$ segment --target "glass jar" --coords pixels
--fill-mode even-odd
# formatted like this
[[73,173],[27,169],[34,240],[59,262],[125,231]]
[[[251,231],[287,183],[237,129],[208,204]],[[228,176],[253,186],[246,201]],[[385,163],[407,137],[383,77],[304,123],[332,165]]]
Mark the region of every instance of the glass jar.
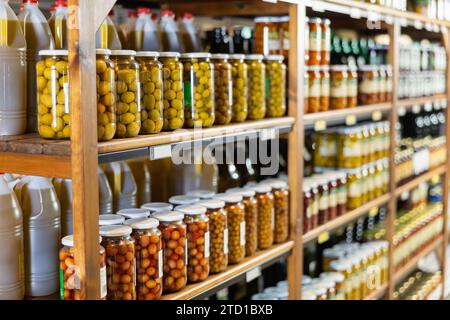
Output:
[[321,28],[321,61],[320,61],[322,65],[329,65],[330,63],[331,47],[331,30],[330,25],[331,23],[329,19],[322,19],[320,24]]
[[332,220],[336,218],[338,215],[338,203],[337,201],[338,193],[337,178],[334,172],[325,172],[324,175],[328,181],[329,200],[328,201],[328,220]]
[[187,227],[188,253],[188,262],[187,266],[188,282],[193,283],[199,282],[204,280],[208,277],[210,269],[209,263],[210,249],[209,219],[206,213],[206,207],[199,205],[191,205],[178,209],[185,214],[184,221]]
[[332,65],[330,68],[330,109],[334,110],[339,109],[345,109],[348,104],[348,66],[344,65]]
[[314,163],[316,167],[334,167],[336,164],[336,154],[337,150],[336,137],[336,129],[331,129],[321,132],[317,132],[314,139],[316,144],[314,151]]
[[343,286],[345,279],[344,275],[342,273],[336,272],[324,272],[320,274],[320,278],[325,280],[329,280],[334,282],[335,286],[334,285],[335,291],[335,300],[345,300],[345,294]]
[[377,66],[369,65],[364,65],[359,68],[358,77],[358,100],[360,105],[374,104],[379,102],[379,74]]
[[362,199],[363,194],[362,193],[362,180],[361,182],[362,177],[360,167],[355,169],[346,170],[347,174],[347,209],[352,210],[357,208],[363,204]]
[[386,76],[386,101],[388,102],[392,101],[393,96],[393,74],[392,65],[387,65],[385,66]]
[[266,67],[263,61],[263,55],[246,55],[245,60],[248,66],[248,119],[252,120],[256,120],[263,119],[266,114],[266,88],[265,77]]
[[281,117],[285,115],[286,111],[286,66],[283,62],[284,58],[282,55],[272,55],[265,58],[266,62],[266,86],[269,86],[266,89],[266,97],[267,117]]
[[248,111],[249,89],[248,84],[249,80],[248,69],[248,65],[244,61],[245,56],[241,54],[233,54],[229,56],[230,58],[230,62],[232,66],[233,101],[232,110],[232,122],[242,122],[246,120],[248,115]]
[[322,20],[319,18],[309,18],[308,24],[309,26],[309,65],[321,65],[322,30],[321,26]]
[[[75,261],[75,252],[73,235],[68,235],[61,239],[62,247],[59,252],[60,274],[60,300],[80,300],[80,292],[79,281]],[[100,265],[99,267],[100,271],[100,299],[105,300],[107,295],[106,286],[107,282],[106,275],[105,249],[100,245],[99,259]],[[100,236],[100,242],[103,240]]]
[[184,214],[177,211],[166,211],[153,214],[153,217],[159,220],[159,229],[162,233],[163,261],[163,292],[167,293],[179,291],[185,287],[187,282],[187,247],[186,224],[183,222]]
[[304,103],[303,110],[304,114],[311,113],[311,111],[309,107],[309,75],[308,68],[306,65],[304,72],[303,71],[304,76],[304,80],[303,85],[304,85],[303,89]]
[[353,284],[354,280],[352,274],[352,265],[345,260],[338,260],[330,263],[330,270],[336,272],[341,273],[344,277],[344,281],[342,285],[343,290],[345,298],[345,300],[352,300],[353,294]]
[[283,181],[276,181],[270,184],[272,188],[272,193],[274,197],[274,243],[281,243],[287,241],[289,234],[289,191],[288,184]]
[[320,72],[320,66],[307,66],[308,78],[308,102],[309,112],[312,113],[319,112],[320,110],[321,85]]
[[256,193],[256,198],[258,202],[259,225],[258,226],[258,249],[266,249],[270,247],[273,243],[274,223],[274,197],[271,191],[271,187],[267,185],[258,185],[253,188]]
[[328,111],[330,107],[330,77],[329,66],[321,66],[320,71],[320,106],[319,110],[322,111]]
[[135,59],[136,52],[129,50],[112,50],[112,57],[115,67],[117,98],[117,121],[116,138],[128,138],[135,137],[139,134],[141,127],[141,115],[142,93],[142,85],[140,81],[140,70],[138,62]]
[[346,175],[344,172],[340,172],[336,171],[335,176],[337,184],[337,215],[338,217],[343,215],[346,213],[347,205],[347,180]]
[[140,78],[143,89],[143,97],[141,113],[141,118],[142,124],[140,133],[157,133],[161,132],[163,125],[163,65],[158,61],[159,53],[150,51],[141,51],[135,54],[140,65]]
[[116,115],[116,93],[115,70],[114,64],[110,58],[111,51],[106,49],[96,49],[96,70],[97,92],[97,119],[98,141],[107,141],[112,140],[116,132],[116,124],[117,120]]
[[351,128],[339,128],[337,132],[337,157],[338,167],[343,168],[354,168],[362,166],[362,134],[360,128],[356,127]]
[[318,220],[318,224],[319,226],[324,224],[328,222],[329,220],[329,195],[328,180],[326,177],[320,176],[313,177],[318,186],[318,199],[319,205]]
[[306,233],[313,229],[312,223],[312,219],[313,201],[311,193],[311,189],[309,183],[304,178],[303,185],[303,233]]
[[163,98],[163,130],[168,131],[172,131],[183,127],[185,120],[185,115],[184,113],[185,105],[183,79],[183,65],[179,60],[180,54],[177,52],[160,52],[160,60],[163,65],[163,91],[164,89]]
[[379,87],[378,102],[382,103],[387,101],[387,76],[386,65],[381,65],[378,67],[379,73]]
[[211,54],[207,53],[186,53],[181,55],[184,71],[184,75],[183,79],[184,83],[185,116],[187,128],[208,128],[212,126],[215,120],[214,81],[214,66],[210,61]]
[[312,203],[312,229],[314,229],[318,227],[319,223],[319,198],[318,183],[315,181],[311,179],[310,181],[309,179],[309,184],[311,193]]
[[137,272],[136,287],[137,300],[159,300],[162,294],[163,258],[161,232],[158,228],[159,224],[159,220],[152,218],[138,218],[128,220],[124,223],[133,229],[131,236],[135,242],[136,274]]
[[357,106],[358,100],[358,74],[356,66],[352,66],[348,69],[347,90],[347,108],[353,108]]
[[68,50],[41,50],[38,55],[40,60],[36,65],[36,75],[38,111],[38,130],[41,137],[49,139],[70,139],[70,115],[69,92],[68,63]]
[[228,54],[214,54],[211,56],[214,67],[215,103],[215,124],[227,124],[231,122],[232,115],[233,97],[232,68],[231,64],[228,60]]
[[210,237],[210,258],[209,256],[210,273],[213,274],[224,271],[228,265],[228,237],[227,214],[224,208],[225,206],[225,202],[217,199],[211,199],[209,200],[204,200],[199,202],[198,205],[204,206],[207,210],[206,214],[209,219]]
[[104,226],[100,227],[100,234],[102,237],[102,246],[106,249],[107,273],[107,300],[135,300],[136,296],[135,285],[136,281],[135,250],[135,245],[134,241],[130,236],[132,232],[131,227],[122,225],[123,226]]

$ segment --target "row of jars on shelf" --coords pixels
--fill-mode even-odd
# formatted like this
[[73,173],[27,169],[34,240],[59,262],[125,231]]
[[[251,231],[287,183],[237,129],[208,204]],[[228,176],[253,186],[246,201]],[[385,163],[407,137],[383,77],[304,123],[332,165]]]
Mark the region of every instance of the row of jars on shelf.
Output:
[[314,140],[315,145],[314,152],[314,165],[317,167],[356,168],[374,161],[383,159],[389,156],[390,137],[390,124],[387,120],[382,122],[371,123],[350,127],[345,127],[333,128],[323,131],[315,133]]
[[401,72],[399,76],[398,96],[400,99],[407,98],[413,98],[433,95],[442,94],[446,92],[446,75],[445,71],[424,71],[420,72]]
[[440,292],[439,287],[442,282],[442,272],[440,271],[435,272],[431,273],[418,271],[411,276],[403,282],[399,288],[393,293],[393,298],[396,300],[429,300],[436,292],[435,290],[439,290],[437,292]]
[[[175,52],[138,52],[127,50],[115,50],[97,49],[97,58],[96,67],[98,140],[105,141],[115,138],[128,138],[143,134],[159,133],[161,130],[170,131],[185,127],[207,128],[215,124],[227,124],[231,122],[242,122],[246,120],[258,120],[267,117],[282,117],[286,111],[286,67],[283,63],[283,56],[241,55],[234,55],[199,53],[180,54]],[[41,60],[36,64],[39,132],[42,137],[52,139],[70,138],[70,113],[67,50],[44,50],[39,53]]]
[[304,77],[304,113],[311,113],[349,108],[353,108],[358,105],[363,105],[388,102],[392,100],[392,65],[366,65],[359,68],[355,66],[341,65],[332,65],[330,66],[306,66]]
[[[132,299],[147,300],[159,299],[163,293],[175,292],[184,288],[187,283],[194,283],[205,280],[208,275],[224,271],[228,265],[239,263],[246,257],[254,255],[257,251],[269,248],[272,244],[286,242],[289,234],[289,191],[286,183],[278,180],[265,180],[258,184],[241,188],[228,189],[226,193],[214,195],[210,192],[199,192],[195,195],[177,196],[171,197],[168,203],[146,203],[139,209],[124,209],[119,211],[117,215],[100,215],[100,233],[102,237],[101,268],[106,264],[104,280],[107,288],[107,299]],[[61,296],[66,299],[77,299],[78,291],[71,285],[74,281],[74,274],[69,267],[73,260],[72,249],[63,238],[63,246],[60,257],[63,279]],[[68,257],[72,259],[68,264],[64,263]]]
[[440,71],[446,71],[447,61],[445,48],[437,44],[433,44],[429,46],[425,46],[418,43],[415,43],[407,45],[400,45],[399,61],[399,65],[400,71],[433,71],[431,70]]

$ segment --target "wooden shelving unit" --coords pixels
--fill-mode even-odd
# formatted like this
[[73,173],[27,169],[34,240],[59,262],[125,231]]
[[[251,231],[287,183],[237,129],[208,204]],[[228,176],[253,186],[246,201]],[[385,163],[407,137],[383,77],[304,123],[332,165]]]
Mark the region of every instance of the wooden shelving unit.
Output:
[[432,179],[433,177],[443,175],[446,171],[447,167],[446,165],[442,165],[440,166],[435,168],[429,171],[414,178],[406,183],[403,184],[397,187],[395,191],[395,196],[399,196],[403,193],[411,190],[420,185],[421,183],[426,182]]
[[398,101],[397,103],[397,107],[400,108],[411,108],[418,105],[422,105],[426,103],[433,103],[447,100],[447,96],[444,94],[440,94],[438,95],[430,96],[417,98],[409,99],[403,99]]

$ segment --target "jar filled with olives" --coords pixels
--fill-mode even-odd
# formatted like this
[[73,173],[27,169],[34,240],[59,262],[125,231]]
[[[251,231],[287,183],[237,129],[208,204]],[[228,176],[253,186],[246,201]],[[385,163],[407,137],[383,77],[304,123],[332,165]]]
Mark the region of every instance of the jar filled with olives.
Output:
[[214,66],[210,61],[211,54],[207,53],[186,53],[181,55],[184,71],[184,83],[185,117],[187,127],[192,128],[208,128],[212,126],[215,120],[214,81]]
[[159,53],[150,51],[139,51],[136,56],[140,66],[140,79],[143,89],[143,97],[141,115],[142,124],[140,133],[158,133],[162,130],[163,124],[163,65],[158,61]]
[[[59,253],[60,271],[60,300],[80,300],[80,292],[79,281],[75,263],[75,252],[73,235],[68,235],[61,239],[62,247]],[[107,282],[106,275],[105,249],[100,245],[99,259],[100,265],[99,264],[100,274],[100,299],[105,300],[107,295],[106,286]],[[103,240],[100,236],[100,242]]]
[[111,51],[106,49],[96,49],[96,69],[97,77],[96,75],[97,87],[97,118],[98,140],[101,141],[108,141],[112,139],[116,132],[116,93],[115,70],[114,64],[110,58]]
[[248,96],[248,119],[252,120],[256,120],[263,119],[266,114],[266,90],[265,75],[266,67],[263,61],[263,56],[255,54],[256,55],[248,55],[245,57],[248,68],[248,85],[249,89]]
[[70,115],[69,92],[68,63],[68,50],[40,50],[39,55],[40,61],[36,63],[38,114],[38,130],[41,137],[49,139],[70,139]]
[[141,115],[142,89],[140,79],[140,71],[138,62],[135,59],[136,52],[129,50],[112,50],[112,57],[115,67],[117,98],[117,124],[116,137],[121,138],[126,138],[135,137],[139,134],[141,127]]
[[163,65],[163,91],[164,89],[163,98],[163,130],[168,131],[172,131],[183,127],[185,121],[184,106],[183,68],[183,64],[179,60],[180,54],[177,52],[160,52],[159,58]]
[[274,197],[271,191],[271,187],[267,185],[261,184],[252,188],[255,190],[258,203],[259,222],[258,229],[258,249],[266,249],[270,247],[273,243],[274,225]]
[[267,115],[269,117],[281,117],[285,115],[286,111],[286,66],[283,62],[284,58],[282,55],[273,55],[265,57],[266,63],[266,85],[268,86],[266,99]]
[[120,225],[122,226],[104,226],[100,227],[100,234],[102,237],[102,246],[106,249],[107,273],[107,300],[135,300],[136,296],[135,285],[136,281],[135,250],[135,244],[133,239],[131,238],[132,228],[128,226]]
[[362,165],[362,134],[360,128],[356,127],[351,128],[342,128],[338,129],[337,134],[337,160],[339,168],[354,168],[358,167]]
[[228,54],[213,54],[211,58],[214,65],[215,104],[215,124],[227,124],[231,122],[232,115],[233,97],[232,68],[231,64],[228,60]]
[[248,88],[248,65],[244,61],[245,56],[242,54],[233,54],[229,56],[229,60],[231,64],[232,68],[232,85],[233,87],[232,92],[233,96],[232,115],[232,122],[242,122],[246,120],[248,115],[248,97],[249,93]]
[[268,184],[272,187],[272,193],[274,197],[274,243],[281,243],[287,241],[289,234],[289,188],[287,183],[280,180],[276,180]]
[[128,220],[124,223],[132,228],[132,237],[135,242],[135,252],[137,279],[136,280],[136,288],[137,300],[156,300],[160,299],[162,292],[163,260],[162,242],[161,237],[161,232],[158,228],[159,224],[159,220],[152,218],[137,218]]
[[348,102],[348,66],[344,65],[332,65],[330,69],[331,70],[330,77],[330,108],[333,110],[339,109],[343,109],[347,108]]
[[185,215],[181,212],[175,211],[165,211],[153,214],[153,217],[159,220],[159,229],[162,233],[163,261],[163,291],[167,293],[179,291],[185,287],[187,282],[187,242],[186,225],[183,221]]

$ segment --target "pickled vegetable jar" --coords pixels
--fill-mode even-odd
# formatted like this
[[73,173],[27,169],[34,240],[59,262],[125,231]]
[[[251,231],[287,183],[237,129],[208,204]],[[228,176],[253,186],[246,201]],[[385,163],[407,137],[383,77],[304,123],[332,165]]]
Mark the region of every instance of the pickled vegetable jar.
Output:
[[312,113],[319,112],[320,110],[321,85],[320,72],[320,66],[307,66],[308,78],[308,104],[309,112]]
[[179,60],[180,54],[177,52],[160,52],[160,60],[163,64],[163,91],[164,89],[163,98],[163,130],[168,131],[172,131],[183,127],[185,119],[184,108],[184,98],[183,75],[183,65]]
[[276,181],[271,183],[272,191],[274,198],[274,243],[280,243],[284,242],[288,239],[289,231],[289,191],[288,184],[283,181]]
[[163,124],[163,77],[163,65],[158,61],[159,53],[150,51],[141,51],[137,53],[137,59],[140,65],[140,79],[143,89],[143,96],[141,114],[141,118],[142,124],[140,133],[158,133],[162,130]]
[[284,57],[281,55],[266,56],[266,84],[269,88],[266,88],[267,95],[266,97],[267,117],[281,117],[285,115],[286,111],[286,66],[283,62]]
[[273,243],[274,223],[274,197],[271,191],[271,187],[267,185],[258,185],[253,188],[256,192],[256,196],[258,203],[259,222],[258,229],[258,249],[266,249],[270,247]]
[[315,18],[309,18],[308,24],[309,26],[309,65],[321,65],[322,35],[322,30],[321,26],[322,20],[319,18],[313,17]]
[[38,112],[38,130],[41,137],[51,139],[70,139],[70,115],[69,92],[68,63],[68,50],[40,50],[39,55],[40,62],[36,63]]
[[112,59],[115,65],[116,77],[117,103],[117,116],[118,114],[117,124],[116,137],[121,138],[126,138],[135,137],[139,134],[141,127],[141,115],[142,91],[139,71],[140,73],[139,65],[135,58],[136,52],[129,50],[112,50]]
[[162,233],[163,253],[163,292],[175,292],[180,290],[186,286],[187,280],[187,238],[186,225],[183,221],[185,215],[181,212],[175,211],[167,211],[163,212],[154,213],[153,217],[159,220],[159,229]]
[[106,250],[107,271],[107,296],[108,300],[135,300],[136,298],[135,284],[136,280],[135,267],[135,245],[134,241],[130,236],[132,232],[131,226],[104,226],[100,227],[100,234],[103,238],[102,245]]
[[215,95],[215,123],[220,124],[227,124],[231,122],[232,115],[233,99],[232,67],[230,62],[228,60],[228,55],[224,54],[214,54],[211,56],[214,67],[214,73]]
[[363,105],[370,104],[379,103],[379,76],[378,67],[373,65],[366,65],[361,67],[360,66],[358,77],[358,99],[359,103]]
[[314,139],[316,143],[314,151],[314,162],[315,166],[326,167],[334,167],[336,164],[336,154],[337,150],[336,135],[336,129],[331,129],[321,132],[317,132]]
[[322,111],[327,111],[329,110],[330,98],[330,77],[329,66],[324,65],[326,66],[321,66],[320,71],[320,106],[319,110]]
[[356,168],[362,165],[362,136],[360,128],[356,127],[352,128],[342,128],[338,129],[337,134],[338,138],[337,139],[337,160],[339,168]]
[[207,53],[187,53],[181,55],[184,71],[185,115],[187,127],[206,128],[210,127],[214,124],[215,116],[214,71],[214,66],[210,61],[211,54]]
[[266,67],[263,61],[263,55],[246,55],[246,62],[248,65],[248,85],[249,89],[248,94],[248,119],[252,120],[256,120],[263,119],[266,114],[266,104],[265,73]]
[[361,182],[362,176],[360,168],[352,169],[347,171],[347,209],[352,210],[357,208],[363,204],[362,199],[363,194],[362,193],[362,186]]
[[357,68],[354,66],[350,66],[348,70],[347,89],[347,108],[353,108],[357,106],[358,98],[358,77]]
[[330,70],[331,70],[330,78],[331,80],[330,88],[331,86],[330,95],[330,108],[333,110],[346,108],[348,104],[348,66],[344,65],[332,65]]
[[244,61],[245,56],[241,54],[233,54],[229,56],[232,67],[233,104],[232,107],[232,122],[242,122],[246,120],[248,115],[248,97],[249,93],[248,88],[248,65]]

